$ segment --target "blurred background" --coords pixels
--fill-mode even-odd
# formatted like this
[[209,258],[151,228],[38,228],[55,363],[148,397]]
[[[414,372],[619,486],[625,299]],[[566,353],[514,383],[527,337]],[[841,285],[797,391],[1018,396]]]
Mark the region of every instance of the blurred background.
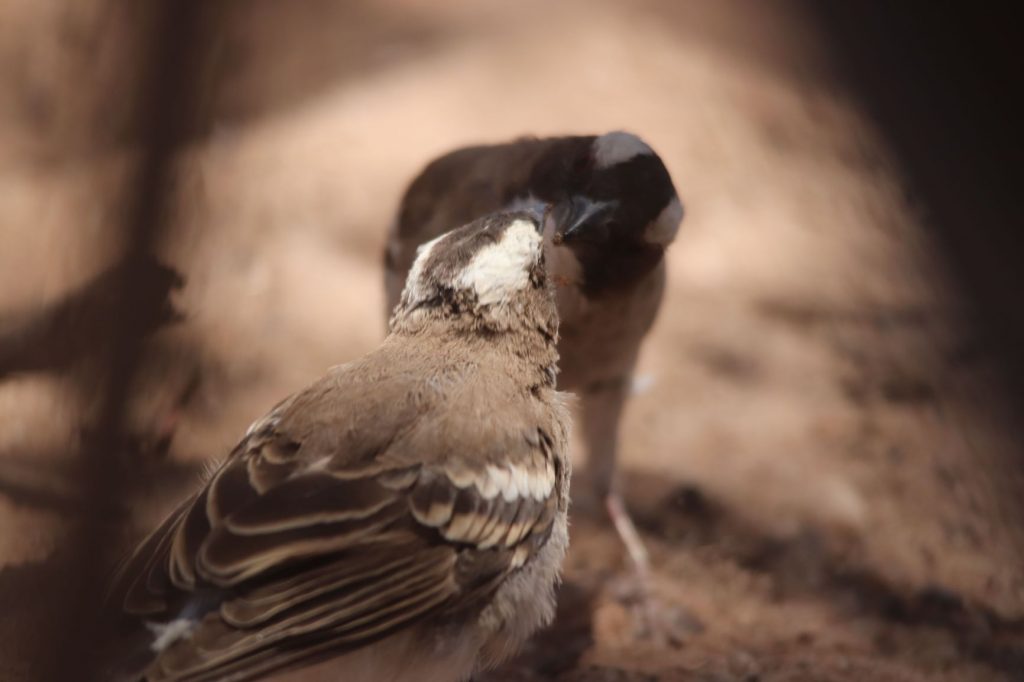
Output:
[[88,679],[81,661],[109,567],[199,479],[205,462],[226,455],[252,420],[331,366],[365,354],[383,339],[382,247],[401,192],[427,160],[455,146],[535,135],[635,131],[662,155],[688,210],[670,253],[668,297],[642,355],[623,446],[627,498],[651,551],[658,594],[681,613],[677,640],[655,643],[640,636],[613,579],[629,567],[605,518],[582,505],[576,515],[559,622],[531,650],[487,680],[1024,680],[1024,466],[1018,422],[1021,407],[1020,200],[1011,176],[1020,159],[1007,22],[1001,17],[908,4],[733,0],[583,1],[334,0],[238,1],[3,0],[0,4],[0,623],[0,680]]

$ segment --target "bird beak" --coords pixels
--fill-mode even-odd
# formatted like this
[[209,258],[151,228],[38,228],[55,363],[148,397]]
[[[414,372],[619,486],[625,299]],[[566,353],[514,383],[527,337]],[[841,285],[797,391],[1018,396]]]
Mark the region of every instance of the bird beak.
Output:
[[609,201],[594,201],[579,195],[575,195],[556,204],[552,209],[552,215],[555,225],[554,243],[558,244],[580,238],[586,233],[588,227],[597,224],[602,224],[602,220],[617,206],[617,202]]

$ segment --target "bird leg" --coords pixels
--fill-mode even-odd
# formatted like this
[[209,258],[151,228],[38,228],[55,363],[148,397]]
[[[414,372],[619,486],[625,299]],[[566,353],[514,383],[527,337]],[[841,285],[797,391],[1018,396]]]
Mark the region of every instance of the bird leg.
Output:
[[638,634],[643,638],[666,644],[676,645],[700,626],[694,618],[674,605],[663,603],[656,597],[652,578],[648,551],[626,507],[620,491],[618,469],[616,463],[619,426],[625,402],[631,386],[631,380],[627,377],[620,380],[599,383],[584,392],[581,399],[583,435],[588,452],[588,465],[598,498],[603,501],[607,513],[628,555],[632,568],[631,575],[624,577],[615,590],[620,598],[635,607]]
[[650,568],[648,552],[618,492],[614,490],[604,497],[605,507],[616,531],[624,545],[638,579],[645,584],[649,581]]
[[606,510],[625,547],[637,574],[645,576],[649,573],[648,554],[621,497],[617,467],[618,433],[623,410],[631,382],[627,376],[610,381],[603,381],[589,387],[582,395],[582,423],[583,435],[588,453],[588,467],[599,499],[603,501]]

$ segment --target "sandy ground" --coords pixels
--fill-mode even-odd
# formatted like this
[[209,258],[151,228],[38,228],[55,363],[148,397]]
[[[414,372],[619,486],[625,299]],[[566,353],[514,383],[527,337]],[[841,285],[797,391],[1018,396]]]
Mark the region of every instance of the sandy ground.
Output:
[[[171,444],[172,477],[148,482],[133,525],[141,529],[165,512],[205,459],[224,455],[253,418],[330,366],[360,355],[379,343],[384,328],[380,257],[385,232],[404,184],[431,157],[456,145],[520,136],[629,129],[644,136],[665,159],[689,212],[670,255],[670,287],[663,312],[643,352],[637,391],[627,413],[623,451],[628,498],[652,551],[659,597],[677,616],[674,641],[658,644],[639,635],[631,606],[618,587],[628,567],[613,535],[580,484],[559,622],[520,659],[487,680],[1024,680],[1024,536],[1020,463],[988,367],[928,241],[927,223],[903,192],[890,158],[849,94],[832,80],[826,50],[796,12],[780,2],[455,2],[256,1],[248,3],[220,45],[221,84],[214,130],[197,138],[184,157],[175,240],[163,250],[189,282],[178,302],[189,318],[158,340],[163,349],[140,385],[136,420],[152,424],[193,375],[202,378]],[[89,70],[72,57],[80,42],[102,63],[116,61],[116,50],[82,37],[104,23],[97,4],[5,3],[0,31],[0,78],[22,95],[0,109],[0,214],[0,313],[50,301],[103,266],[116,194],[132,150],[88,139],[90,120],[102,120],[107,102],[75,95],[82,117],[65,114],[63,92]],[[0,384],[0,589],[34,624],[33,602],[17,595],[56,550],[74,493],[64,463],[92,394],[69,379],[18,377]],[[1,627],[0,679],[31,679],[31,668],[11,623]]]

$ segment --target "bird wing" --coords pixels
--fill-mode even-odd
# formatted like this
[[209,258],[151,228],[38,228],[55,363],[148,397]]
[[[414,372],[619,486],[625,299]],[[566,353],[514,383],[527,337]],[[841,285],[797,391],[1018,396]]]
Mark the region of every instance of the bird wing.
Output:
[[[215,475],[140,546],[122,571],[115,591],[125,612],[155,622],[157,658],[145,673],[150,680],[241,680],[373,641],[427,616],[453,614],[480,606],[507,575],[527,563],[548,539],[559,504],[559,463],[552,435],[536,425],[517,425],[502,442],[510,455],[501,466],[458,454],[424,458],[417,463],[382,452],[370,457],[340,456],[303,428],[290,428],[288,414],[296,409],[294,398],[257,423]],[[188,631],[188,637],[175,636],[177,626]]]

